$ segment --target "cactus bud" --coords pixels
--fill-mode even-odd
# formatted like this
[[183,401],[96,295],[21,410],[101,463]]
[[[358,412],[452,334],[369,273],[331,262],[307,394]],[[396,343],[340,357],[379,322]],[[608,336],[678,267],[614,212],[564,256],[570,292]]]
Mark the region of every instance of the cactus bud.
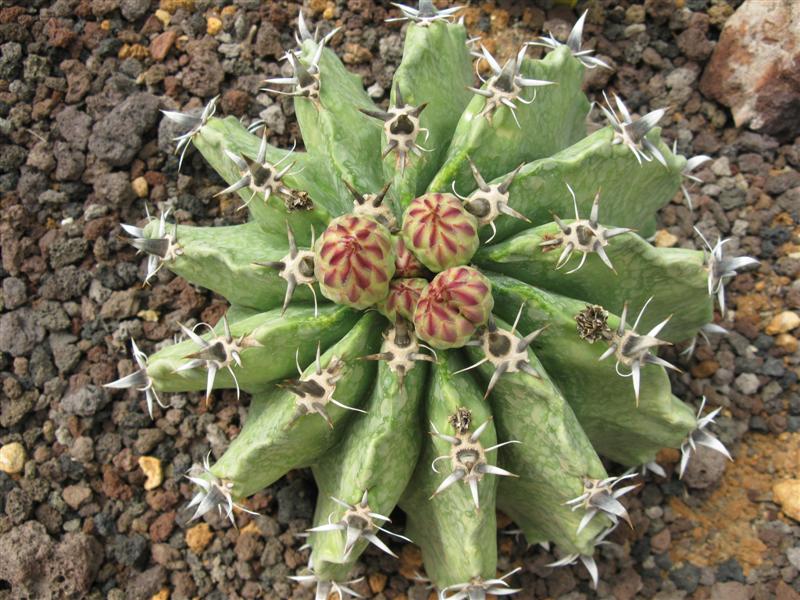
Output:
[[390,281],[395,271],[395,259],[392,241],[387,229],[372,219],[350,215],[344,215],[332,221],[315,245],[315,274],[323,295],[336,303],[359,309],[364,309],[384,299],[388,295]]
[[426,272],[426,268],[408,248],[402,236],[393,236],[395,255],[395,277],[401,278],[418,277],[423,276]]
[[453,194],[429,193],[417,198],[411,202],[404,215],[402,232],[406,245],[425,266],[436,273],[452,267],[465,264],[471,259],[478,247],[479,243],[476,218],[468,212]]
[[414,324],[418,336],[436,349],[455,348],[464,346],[478,328],[486,323],[490,315],[494,304],[489,280],[478,271],[470,267],[463,266],[449,269],[437,275],[420,296],[414,315]]
[[404,278],[402,279],[394,279],[390,284],[389,293],[384,300],[378,304],[378,310],[393,322],[395,322],[398,315],[408,320],[412,320],[415,309],[420,296],[429,283],[423,278]]

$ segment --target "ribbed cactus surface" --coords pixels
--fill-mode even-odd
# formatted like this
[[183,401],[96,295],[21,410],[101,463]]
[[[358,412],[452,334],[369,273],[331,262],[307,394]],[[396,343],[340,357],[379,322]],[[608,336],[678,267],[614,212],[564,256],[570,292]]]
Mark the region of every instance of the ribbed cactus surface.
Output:
[[[564,565],[580,560],[597,580],[593,551],[615,525],[629,518],[619,498],[636,487],[634,472],[610,476],[600,457],[632,469],[660,469],[654,460],[661,447],[682,449],[684,467],[697,443],[728,453],[706,428],[715,414],[703,416],[672,394],[666,370],[676,368],[658,356],[660,346],[692,339],[712,322],[714,296],[724,299],[723,284],[752,259],[723,257],[721,243],[705,252],[651,246],[657,211],[679,191],[688,163],[662,142],[657,125],[663,110],[635,118],[616,96],[602,107],[609,124],[587,136],[588,101],[581,90],[584,69],[606,67],[581,46],[582,17],[564,45],[549,37],[531,43],[551,48],[543,59],[526,58],[527,45],[503,64],[468,36],[451,9],[438,11],[425,0],[416,8],[400,7],[407,24],[404,51],[387,108],[377,107],[328,46],[299,19],[298,46],[285,54],[293,74],[267,81],[274,92],[292,95],[305,151],[280,150],[233,118],[215,118],[213,101],[200,116],[167,113],[188,128],[178,141],[182,153],[192,144],[238,195],[252,218],[241,226],[201,228],[171,225],[165,216],[142,227],[124,226],[132,244],[148,254],[147,278],[162,267],[226,297],[232,306],[220,324],[181,326],[186,339],[147,357],[132,343],[139,370],[108,385],[145,391],[149,408],[167,401],[165,393],[233,388],[252,394],[246,422],[225,453],[188,473],[199,489],[191,504],[197,518],[216,507],[232,519],[246,497],[275,482],[291,469],[311,467],[320,492],[310,535],[310,571],[297,579],[317,582],[317,598],[349,594],[348,572],[369,543],[392,555],[389,541],[410,540],[421,546],[426,575],[444,598],[472,600],[513,591],[511,579],[497,576],[496,508],[508,514],[531,543],[555,543]],[[398,505],[407,515],[403,536],[388,519]]]

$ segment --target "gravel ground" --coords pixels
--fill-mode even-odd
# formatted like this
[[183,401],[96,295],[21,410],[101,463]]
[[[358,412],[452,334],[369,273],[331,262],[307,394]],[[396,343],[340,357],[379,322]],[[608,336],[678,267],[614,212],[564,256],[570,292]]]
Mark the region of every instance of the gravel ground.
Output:
[[[141,395],[109,392],[100,386],[131,370],[126,341],[133,335],[148,353],[168,343],[180,321],[217,321],[224,301],[163,271],[149,290],[142,290],[143,261],[119,237],[118,222],[140,222],[145,208],[168,204],[179,223],[220,224],[243,220],[234,203],[211,198],[223,185],[197,154],[190,153],[179,176],[173,149],[174,128],[160,117],[159,110],[197,107],[221,93],[220,113],[266,120],[273,143],[286,145],[299,136],[290,102],[258,91],[264,76],[279,74],[277,59],[291,44],[298,3],[250,0],[60,0],[0,1],[0,237],[2,244],[0,314],[0,467],[0,598],[310,598],[312,593],[288,580],[309,558],[296,534],[309,527],[315,493],[309,473],[295,472],[248,502],[262,517],[239,516],[239,530],[212,514],[191,525],[184,507],[192,492],[182,474],[210,450],[218,456],[239,429],[244,414],[233,393],[217,393],[209,408],[195,395],[172,395],[170,408],[148,418]],[[595,593],[583,568],[548,569],[554,556],[511,535],[501,535],[500,569],[524,568],[515,578],[523,598],[781,599],[800,599],[800,527],[777,505],[772,485],[800,475],[800,403],[798,364],[800,144],[734,128],[728,111],[698,92],[698,81],[722,27],[739,1],[649,0],[643,4],[591,1],[585,37],[615,69],[590,73],[587,91],[616,90],[636,112],[671,105],[664,135],[685,154],[712,154],[694,189],[693,213],[679,195],[662,212],[657,244],[699,247],[693,224],[708,237],[731,236],[729,251],[759,257],[761,268],[740,276],[729,287],[728,335],[699,344],[692,359],[665,352],[685,372],[674,377],[674,393],[694,403],[705,394],[711,407],[724,407],[716,429],[737,460],[733,463],[702,451],[682,482],[674,475],[677,452],[662,453],[669,479],[651,478],[627,501],[634,528],[619,527],[598,557],[601,581]],[[345,28],[331,44],[382,102],[402,52],[401,27],[385,25],[388,4],[356,0],[309,0],[302,7],[312,21]],[[466,12],[466,25],[500,56],[508,56],[520,43],[548,30],[563,39],[578,13],[561,7],[545,10],[527,2],[474,3]],[[411,579],[421,563],[417,548],[397,547],[399,562],[367,550],[357,573],[366,579],[352,587],[368,597],[423,599],[432,592]]]

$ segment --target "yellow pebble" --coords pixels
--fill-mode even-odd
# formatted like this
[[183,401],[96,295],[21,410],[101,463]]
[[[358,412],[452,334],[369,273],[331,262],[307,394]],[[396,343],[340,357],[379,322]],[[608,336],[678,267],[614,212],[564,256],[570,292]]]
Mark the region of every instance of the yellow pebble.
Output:
[[163,480],[163,473],[160,459],[149,456],[143,456],[139,458],[138,463],[140,467],[147,477],[144,486],[144,490],[152,490],[160,486]]
[[161,22],[164,27],[168,25],[171,19],[171,14],[165,10],[157,9],[154,14],[157,19]]
[[774,316],[766,328],[766,333],[769,335],[773,335],[781,333],[787,333],[800,326],[800,317],[798,314],[791,311],[784,311]]
[[136,316],[141,319],[147,322],[157,322],[160,316],[158,312],[154,310],[150,309],[145,309],[147,310],[142,310],[138,312]]
[[219,18],[215,17],[209,17],[207,20],[207,33],[212,36],[217,34],[222,28],[222,22]]
[[146,198],[149,192],[149,188],[148,184],[146,180],[143,176],[141,176],[134,179],[131,183],[134,193],[140,198]]
[[676,245],[678,241],[678,237],[665,230],[659,230],[655,235],[655,245],[658,247],[672,247]]
[[773,489],[773,494],[778,504],[780,504],[785,515],[799,522],[800,522],[800,479],[787,479],[774,484]]
[[201,523],[187,530],[185,538],[188,546],[195,554],[200,554],[206,548],[213,538],[213,534],[210,529],[209,525],[205,523]]
[[26,458],[24,447],[19,442],[12,442],[5,445],[0,448],[0,471],[10,474],[15,474],[19,473],[23,470]]
[[169,600],[170,594],[170,593],[169,589],[165,588],[163,588],[157,593],[151,597],[151,600]]

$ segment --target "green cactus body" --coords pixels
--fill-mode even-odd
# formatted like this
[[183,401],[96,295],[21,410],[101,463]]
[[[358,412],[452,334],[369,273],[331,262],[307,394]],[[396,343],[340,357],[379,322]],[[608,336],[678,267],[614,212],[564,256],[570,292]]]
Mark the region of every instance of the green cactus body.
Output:
[[[277,388],[254,396],[246,422],[241,432],[223,455],[211,468],[211,473],[223,480],[233,483],[232,494],[237,497],[246,497],[266,487],[291,469],[311,465],[342,436],[345,423],[356,413],[331,404],[327,408],[330,424],[318,414],[297,415],[297,394],[289,390]],[[379,336],[377,325],[378,315],[370,313],[363,316],[340,341],[322,355],[321,364],[325,369],[336,356],[343,362],[341,378],[336,384],[335,395],[339,402],[357,408],[362,404],[376,366],[359,358],[377,349]],[[307,376],[315,371],[313,364],[303,373]]]
[[[648,364],[643,370],[641,401],[637,407],[630,381],[617,375],[613,363],[597,360],[606,347],[600,343],[591,344],[579,338],[574,317],[586,307],[584,302],[546,292],[503,276],[491,276],[490,280],[498,300],[496,311],[507,320],[513,318],[519,306],[525,304],[519,326],[525,331],[548,325],[532,345],[538,357],[569,403],[596,451],[600,454],[624,465],[637,466],[654,460],[657,450],[666,447],[678,448],[698,423],[690,407],[676,399],[670,392],[669,380],[663,368]],[[608,323],[614,328],[618,320],[611,315]]]
[[[497,498],[498,506],[521,528],[529,542],[559,540],[559,545],[569,553],[591,554],[591,541],[608,523],[607,519],[597,518],[579,534],[575,533],[585,511],[574,511],[564,503],[582,494],[584,478],[603,479],[608,475],[573,412],[532,351],[528,349],[528,358],[542,379],[537,379],[524,373],[510,373],[499,379],[489,398],[499,438],[505,440],[518,440],[520,444],[511,444],[500,449],[499,463],[517,476],[500,479]],[[493,370],[491,365],[484,363],[480,368],[480,375],[485,384],[490,380]],[[484,357],[478,348],[469,346],[468,352],[471,363]],[[505,330],[511,328],[498,322]]]
[[[486,106],[486,99],[476,95],[467,107],[457,126],[444,163],[429,186],[429,191],[443,192],[450,191],[453,180],[458,191],[462,193],[475,189],[467,158],[472,158],[485,180],[489,181],[508,173],[521,164],[553,155],[580,140],[586,134],[585,118],[589,110],[589,103],[581,89],[584,69],[566,48],[559,48],[539,61],[524,59],[521,70],[524,77],[553,82],[553,85],[537,88],[535,98],[531,104],[517,103],[516,113],[518,126],[510,109],[504,106],[496,110],[491,121],[479,116]],[[533,92],[522,92],[526,101],[533,98]]]
[[[319,490],[319,495],[314,522],[315,526],[340,521],[347,511],[332,498],[354,505],[359,503],[366,491],[369,511],[388,516],[396,505],[411,476],[419,457],[422,439],[419,433],[421,422],[420,407],[427,371],[427,364],[418,364],[403,377],[391,370],[388,363],[382,361],[378,367],[378,375],[370,398],[364,407],[368,415],[349,422],[341,443],[329,451],[312,467]],[[317,575],[339,580],[345,576],[369,542],[361,537],[345,559],[346,531],[326,531],[312,534],[309,540],[313,548],[312,561]],[[371,532],[386,542],[388,536],[376,530]],[[391,528],[376,518],[374,524]],[[358,528],[361,524],[355,519],[351,527]]]
[[[440,588],[468,581],[476,577],[489,578],[495,575],[497,546],[496,540],[495,499],[496,477],[486,475],[478,484],[480,508],[476,509],[468,486],[460,480],[431,498],[451,470],[449,459],[440,461],[440,474],[431,469],[432,460],[440,456],[448,456],[451,452],[451,444],[431,436],[424,442],[419,462],[400,504],[408,517],[407,534],[422,550],[428,576]],[[466,365],[455,352],[446,351],[434,367],[426,402],[426,419],[441,432],[452,436],[454,432],[449,420],[463,408],[471,413],[471,432],[492,417],[489,406],[471,377],[453,374]],[[490,423],[479,440],[485,449],[497,443],[494,425]],[[487,458],[494,465],[497,453],[487,453]]]
[[[320,79],[319,102],[300,97],[295,99],[294,105],[304,141],[312,160],[323,161],[331,171],[333,179],[338,182],[346,181],[361,193],[373,193],[378,191],[384,184],[380,161],[381,128],[373,120],[361,113],[359,109],[374,110],[376,106],[363,89],[360,77],[349,73],[336,55],[326,47],[322,52],[319,61]],[[318,43],[308,40],[303,43],[301,61],[309,62],[317,50]],[[339,198],[350,199],[345,189]],[[350,212],[351,204],[342,212]]]
[[[701,326],[713,319],[712,300],[707,291],[707,273],[702,252],[677,248],[655,248],[633,232],[610,239],[605,251],[615,270],[610,270],[596,255],[589,256],[585,265],[575,272],[565,273],[580,262],[582,253],[578,252],[560,270],[556,270],[563,244],[549,248],[540,244],[558,236],[559,228],[554,222],[525,231],[496,245],[482,247],[472,261],[481,267],[565,296],[576,298],[619,312],[625,302],[629,302],[632,310],[638,311],[649,298],[653,299],[641,323],[646,331],[671,313],[672,318],[660,334],[661,339],[676,342],[693,337]],[[564,220],[569,225],[574,221]]]
[[[285,222],[280,236],[267,236],[256,221],[244,224],[222,227],[201,227],[177,226],[177,242],[181,252],[172,259],[164,261],[164,267],[194,284],[217,292],[238,306],[264,311],[281,306],[285,294],[286,282],[280,278],[277,271],[260,266],[256,263],[280,260],[287,252]],[[313,299],[310,290],[300,287],[295,296],[296,302],[310,304]],[[144,231],[154,238],[156,222],[152,222]]]
[[[147,282],[163,267],[225,297],[232,306],[221,324],[179,328],[188,339],[147,357],[131,339],[135,370],[106,386],[143,391],[151,417],[164,392],[227,389],[253,393],[243,428],[214,465],[208,457],[186,475],[198,488],[189,505],[198,519],[216,507],[232,521],[247,508],[235,502],[270,485],[292,468],[311,467],[320,490],[311,535],[311,573],[292,577],[317,583],[317,598],[349,594],[347,574],[369,542],[391,554],[386,535],[406,535],[422,548],[425,573],[442,596],[475,599],[512,593],[507,574],[497,579],[496,506],[507,512],[530,542],[555,542],[559,566],[581,559],[598,585],[593,552],[617,522],[630,521],[621,497],[635,489],[639,471],[609,477],[598,457],[667,474],[652,462],[661,447],[681,448],[681,474],[697,443],[729,455],[707,428],[719,409],[702,417],[673,395],[659,347],[713,330],[711,293],[724,297],[723,285],[752,259],[723,256],[722,241],[705,256],[693,250],[654,248],[645,240],[654,231],[656,215],[705,156],[687,160],[668,151],[657,127],[663,108],[634,118],[616,95],[599,105],[609,125],[584,138],[589,104],[581,89],[584,69],[604,66],[580,42],[585,13],[564,45],[548,36],[536,43],[554,49],[542,60],[525,59],[526,46],[501,66],[482,46],[470,48],[463,25],[449,22],[456,12],[422,0],[418,9],[395,4],[410,25],[388,105],[380,109],[330,49],[298,18],[300,48],[284,55],[294,74],[266,80],[293,98],[306,152],[291,152],[272,147],[232,118],[214,118],[214,99],[200,114],[164,113],[189,130],[177,138],[181,159],[191,143],[249,207],[251,223],[227,227],[175,227],[167,222],[167,211],[147,226],[122,225],[132,245],[147,254]],[[483,87],[473,87],[470,53],[491,68]],[[405,532],[385,524],[398,503],[408,516]]]
[[[421,143],[428,151],[417,158],[401,173],[396,168],[396,164],[391,156],[384,160],[384,171],[387,178],[393,180],[393,193],[402,212],[415,197],[422,195],[435,174],[448,148],[459,118],[474,95],[467,89],[472,83],[472,63],[466,43],[466,32],[463,27],[442,22],[423,27],[412,23],[407,30],[403,58],[394,78],[395,89],[399,88],[405,101],[414,106],[427,103],[426,109],[421,116],[421,126],[430,132]],[[396,104],[397,94],[393,89],[391,105]]]
[[[660,132],[657,127],[646,136],[659,148],[667,163],[667,168],[655,161],[639,164],[628,148],[621,144],[614,144],[614,134],[611,128],[602,128],[550,157],[537,160],[523,166],[510,189],[509,204],[536,224],[551,222],[553,213],[566,219],[574,216],[573,203],[565,184],[572,186],[577,197],[579,214],[588,215],[595,193],[601,193],[601,221],[615,226],[634,228],[641,237],[647,238],[655,233],[655,213],[668,203],[680,187],[681,173],[686,161],[683,157],[673,155],[660,138]],[[501,241],[525,228],[525,223],[512,219],[500,219],[497,224],[498,233],[495,239]]]
[[[278,309],[238,319],[228,311],[231,332],[234,338],[245,336],[257,344],[242,351],[242,367],[233,367],[239,387],[244,391],[253,392],[264,389],[268,384],[290,376],[296,372],[294,352],[276,353],[275,348],[298,348],[297,357],[301,364],[308,364],[313,360],[317,342],[326,349],[343,337],[358,320],[358,313],[345,307],[328,305],[320,309],[316,319],[312,308],[289,308],[283,315]],[[150,357],[147,371],[160,390],[177,392],[206,390],[207,376],[205,369],[198,368],[182,371],[175,371],[188,361],[186,357],[197,351],[197,346],[191,339],[165,348]],[[222,369],[215,380],[215,388],[227,389],[235,387],[236,382],[228,371]],[[215,330],[216,335],[223,333],[219,325]],[[208,340],[212,337],[208,334],[202,337]]]
[[[304,153],[292,153],[267,145],[266,150],[266,160],[273,164],[283,160],[283,166],[294,165],[282,180],[291,189],[308,194],[310,202],[298,198],[298,208],[286,209],[293,201],[285,195],[272,194],[265,202],[263,193],[254,194],[247,186],[237,192],[247,206],[253,220],[259,224],[266,233],[284,237],[287,223],[296,231],[300,244],[310,243],[312,227],[318,231],[323,230],[331,218],[329,208],[339,208],[333,201],[339,196],[331,185],[328,173],[320,172],[319,164]],[[212,118],[194,139],[194,144],[212,167],[229,185],[241,179],[242,175],[236,165],[224,150],[253,161],[256,160],[261,140],[248,132],[233,116],[225,119]]]

